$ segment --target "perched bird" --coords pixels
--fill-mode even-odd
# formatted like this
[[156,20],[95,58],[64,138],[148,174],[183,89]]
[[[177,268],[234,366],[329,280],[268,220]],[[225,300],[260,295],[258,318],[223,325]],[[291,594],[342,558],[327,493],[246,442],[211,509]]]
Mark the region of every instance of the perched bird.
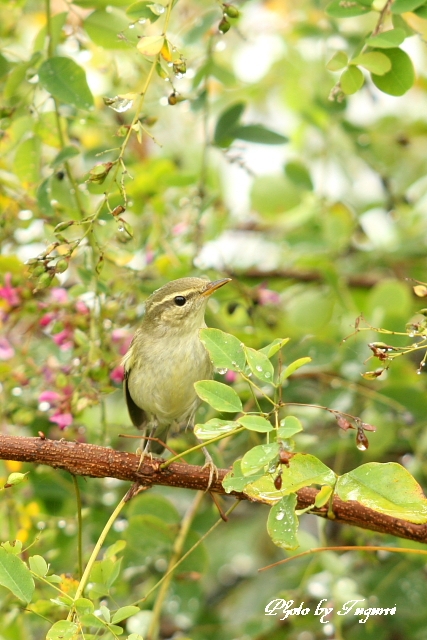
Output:
[[[168,283],[155,291],[146,301],[144,317],[123,360],[125,372],[124,389],[127,405],[132,422],[138,429],[145,429],[145,435],[158,438],[165,443],[170,428],[174,423],[178,425],[193,425],[195,412],[200,402],[194,388],[195,382],[213,377],[213,367],[209,355],[199,337],[199,328],[206,327],[204,316],[209,296],[228,282],[230,277],[211,282],[197,277],[186,277]],[[165,449],[161,443],[148,440],[141,458],[148,452],[160,453]],[[203,449],[207,464],[211,467],[211,481],[214,468],[213,462],[207,450]]]

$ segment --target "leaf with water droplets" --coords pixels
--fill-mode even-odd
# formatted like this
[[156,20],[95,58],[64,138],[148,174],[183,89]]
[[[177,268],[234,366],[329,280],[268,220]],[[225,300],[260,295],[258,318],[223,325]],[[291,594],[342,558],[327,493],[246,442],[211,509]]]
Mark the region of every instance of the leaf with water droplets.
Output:
[[207,328],[199,330],[200,339],[209,353],[213,363],[217,369],[229,369],[235,371],[241,371],[244,369],[246,360],[241,341],[234,336],[226,333],[218,329]]
[[266,419],[264,417],[257,415],[246,415],[238,419],[238,422],[247,429],[252,431],[261,432],[269,432],[274,429],[273,425]]
[[242,411],[242,404],[239,397],[233,388],[219,382],[210,380],[205,380],[194,383],[194,385],[197,395],[215,409],[221,412],[228,412],[233,413]]
[[297,433],[303,430],[302,424],[296,417],[292,416],[287,416],[285,419],[280,421],[280,425],[277,433],[277,437],[281,439],[286,439],[290,438]]
[[243,475],[250,475],[266,466],[271,461],[278,456],[279,450],[279,445],[276,443],[269,443],[271,444],[258,445],[249,450],[243,457],[241,463],[241,467]]
[[299,545],[297,534],[299,522],[295,511],[297,500],[295,493],[284,497],[276,504],[271,509],[268,517],[267,526],[267,530],[274,544],[285,549],[296,549]]
[[266,474],[246,487],[244,491],[248,497],[252,497],[270,504],[274,504],[283,496],[295,492],[304,487],[315,485],[327,485],[333,487],[336,481],[336,477],[333,471],[325,465],[317,458],[309,454],[295,454],[289,461],[289,467],[282,466],[282,486],[279,492],[274,485],[274,479],[272,475]]
[[309,357],[303,357],[296,360],[286,367],[282,372],[280,376],[280,383],[282,383],[297,370],[306,364],[310,363],[313,360]]
[[249,476],[243,475],[241,467],[241,460],[238,460],[233,463],[232,471],[228,472],[223,480],[222,484],[227,494],[233,491],[241,492],[244,490],[245,486],[257,479],[261,478],[265,473],[262,471]]
[[214,418],[203,424],[196,424],[194,428],[194,432],[196,437],[200,440],[205,440],[213,438],[222,434],[231,433],[236,430],[239,426],[238,422],[221,420]]
[[362,465],[339,478],[336,487],[336,493],[344,501],[354,500],[369,508],[381,513],[417,524],[427,524],[427,500],[423,493],[422,488],[405,468],[395,462],[385,463],[379,463],[373,462]]
[[245,347],[246,360],[251,371],[256,377],[264,382],[274,385],[274,368],[268,357],[260,351],[247,347]]

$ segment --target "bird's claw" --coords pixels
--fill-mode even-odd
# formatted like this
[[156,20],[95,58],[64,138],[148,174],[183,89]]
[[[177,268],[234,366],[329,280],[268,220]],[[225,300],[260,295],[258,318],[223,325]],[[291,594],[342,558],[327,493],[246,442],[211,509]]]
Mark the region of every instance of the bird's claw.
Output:
[[205,456],[205,463],[202,469],[209,468],[209,478],[207,487],[205,491],[209,491],[213,481],[215,475],[215,480],[218,481],[219,476],[218,469],[214,463],[211,456],[205,447],[203,447],[203,452]]

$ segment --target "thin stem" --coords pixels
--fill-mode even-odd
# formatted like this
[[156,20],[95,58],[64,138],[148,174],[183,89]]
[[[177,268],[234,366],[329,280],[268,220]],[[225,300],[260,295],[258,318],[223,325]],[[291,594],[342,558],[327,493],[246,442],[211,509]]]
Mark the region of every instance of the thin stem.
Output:
[[[111,528],[127,501],[128,492],[123,498],[122,498],[105,525],[93,550],[86,567],[82,576],[74,597],[74,601],[78,600],[82,596],[94,564],[102,546]],[[68,614],[67,620],[71,620],[73,616],[73,607]]]
[[189,531],[192,522],[197,512],[204,497],[204,491],[198,491],[192,503],[183,518],[179,532],[174,544],[171,557],[168,566],[167,578],[162,583],[153,608],[153,613],[147,635],[147,640],[157,640],[159,631],[159,625],[160,617],[164,601],[172,579],[173,572],[182,553],[183,547]]
[[[174,572],[199,545],[203,543],[206,538],[222,523],[225,522],[223,518],[219,518],[205,534],[199,538],[195,544],[183,555],[180,558],[173,567],[171,567],[159,581],[146,593],[144,597],[137,601],[132,604],[136,605],[145,601],[168,577],[168,576]],[[228,517],[240,503],[239,499],[226,511],[225,515]]]
[[320,552],[327,551],[384,551],[394,553],[410,553],[414,554],[427,555],[427,550],[408,548],[397,548],[385,546],[328,546],[324,547],[321,547],[310,549],[306,551],[284,559],[260,569],[259,572],[264,571],[298,558]]
[[82,556],[83,558],[82,543],[82,505],[80,488],[77,480],[76,476],[72,475],[76,498],[77,515],[78,529],[77,539],[78,545],[78,560],[79,574],[79,578],[81,578],[83,573],[83,563]]

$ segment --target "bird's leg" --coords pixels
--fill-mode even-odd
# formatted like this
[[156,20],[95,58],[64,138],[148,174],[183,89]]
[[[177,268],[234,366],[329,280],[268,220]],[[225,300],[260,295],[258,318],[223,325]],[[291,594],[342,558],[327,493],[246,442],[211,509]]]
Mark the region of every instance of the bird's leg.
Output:
[[[144,458],[148,456],[152,459],[152,455],[150,451],[151,440],[149,439],[142,438],[141,441],[140,454],[140,458],[138,466],[137,471],[139,471],[144,460]],[[146,430],[146,434],[149,437],[153,437],[157,427],[157,425],[153,425],[149,430]]]
[[217,481],[218,479],[218,469],[215,464],[211,456],[206,447],[201,447],[205,457],[205,463],[203,469],[209,467],[209,481],[206,490],[207,491],[209,490],[213,480],[214,476]]

